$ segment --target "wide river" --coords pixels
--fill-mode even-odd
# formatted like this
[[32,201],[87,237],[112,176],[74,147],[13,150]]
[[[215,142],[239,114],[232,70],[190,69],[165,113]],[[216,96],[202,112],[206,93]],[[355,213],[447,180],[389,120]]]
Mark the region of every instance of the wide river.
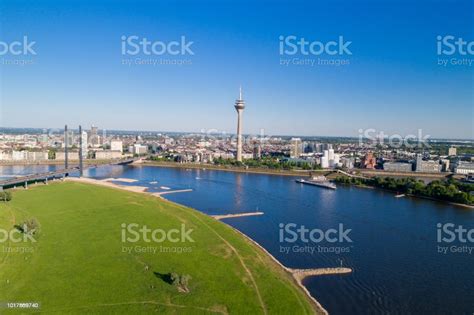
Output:
[[[395,198],[394,194],[378,190],[339,186],[335,191],[296,183],[292,177],[238,173],[206,170],[191,170],[145,166],[111,166],[88,170],[85,175],[94,178],[122,177],[139,180],[134,185],[147,186],[152,191],[183,189],[190,188],[194,191],[166,195],[167,199],[199,210],[208,214],[217,214],[262,211],[264,215],[223,220],[246,234],[259,243],[285,265],[292,268],[334,267],[341,266],[353,268],[353,273],[345,275],[313,277],[307,278],[304,283],[314,297],[332,314],[474,314],[474,253],[462,252],[473,247],[474,243],[437,243],[437,224],[451,223],[474,229],[474,210],[428,200],[412,198]],[[293,233],[284,232],[285,227],[293,231],[303,226],[314,231],[315,238],[322,232],[342,227],[342,233],[331,233],[329,238],[306,241],[300,236],[292,243]],[[57,166],[2,166],[0,170],[0,177],[52,170]],[[444,246],[449,246],[446,253],[439,252]],[[332,236],[342,236],[334,242]]]

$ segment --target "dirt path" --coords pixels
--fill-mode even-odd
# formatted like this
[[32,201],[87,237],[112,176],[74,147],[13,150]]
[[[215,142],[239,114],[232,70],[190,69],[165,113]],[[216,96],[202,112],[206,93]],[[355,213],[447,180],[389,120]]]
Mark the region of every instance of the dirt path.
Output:
[[250,270],[245,263],[242,257],[234,247],[223,237],[216,231],[205,222],[200,219],[197,215],[191,212],[192,215],[203,224],[210,230],[220,238],[234,253],[238,258],[242,266],[245,270],[250,278],[254,287],[260,304],[264,314],[267,314],[267,310],[258,287],[254,278]]

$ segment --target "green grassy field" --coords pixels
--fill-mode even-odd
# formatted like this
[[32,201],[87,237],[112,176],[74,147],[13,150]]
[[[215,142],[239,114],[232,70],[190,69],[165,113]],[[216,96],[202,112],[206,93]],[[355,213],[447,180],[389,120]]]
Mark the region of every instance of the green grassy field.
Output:
[[[15,243],[9,240],[0,243],[0,303],[11,302],[39,302],[41,313],[76,314],[141,314],[145,313],[194,314],[218,313],[223,314],[306,314],[316,312],[309,300],[288,275],[259,249],[229,227],[196,211],[151,196],[80,183],[66,182],[35,186],[27,190],[15,190],[12,202],[0,203],[0,229],[12,230],[15,224],[34,219],[39,223],[39,231],[35,236],[36,242],[23,242]],[[187,229],[193,229],[191,236],[194,242],[174,242],[168,241],[147,243],[142,239],[136,243],[122,242],[122,223],[134,223],[154,229],[180,229],[183,223]],[[167,273],[190,274],[189,293],[183,293],[167,281]],[[176,251],[177,247],[186,248],[190,253],[160,252],[160,247]],[[0,313],[20,314],[26,311],[1,308]],[[135,247],[156,247],[157,253],[142,251]],[[130,253],[124,252],[124,248],[134,248]]]

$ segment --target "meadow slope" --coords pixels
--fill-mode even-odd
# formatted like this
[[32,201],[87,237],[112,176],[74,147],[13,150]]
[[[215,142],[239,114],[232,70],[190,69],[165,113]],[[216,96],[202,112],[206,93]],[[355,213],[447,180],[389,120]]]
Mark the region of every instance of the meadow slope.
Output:
[[[152,196],[74,182],[65,182],[33,186],[27,190],[15,190],[12,202],[0,203],[0,229],[13,230],[15,225],[34,218],[39,226],[35,241],[17,242],[9,240],[0,243],[0,302],[37,302],[41,304],[40,312],[47,314],[130,314],[135,313],[198,314],[313,314],[320,311],[296,284],[290,275],[284,271],[262,251],[231,228],[197,211]],[[145,241],[142,236],[138,242],[122,242],[122,224],[135,224],[153,229],[181,229],[184,223],[185,229],[192,229],[191,237],[194,241],[174,242],[168,240],[158,243]],[[167,280],[170,272],[190,275],[189,293],[181,293]],[[8,310],[4,308],[1,313],[19,314],[20,310]],[[179,254],[178,250],[187,250]]]

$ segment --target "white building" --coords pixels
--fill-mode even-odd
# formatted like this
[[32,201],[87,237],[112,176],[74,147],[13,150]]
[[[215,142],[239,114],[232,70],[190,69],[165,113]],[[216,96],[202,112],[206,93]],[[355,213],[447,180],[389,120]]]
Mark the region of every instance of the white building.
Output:
[[474,163],[472,162],[467,162],[459,161],[455,169],[455,173],[458,174],[466,174],[464,175],[474,174]]
[[82,136],[81,134],[82,142],[82,147],[80,148],[82,153],[82,157],[85,158],[87,158],[88,154],[88,135],[86,131],[82,131]]
[[3,152],[0,152],[0,160],[5,161],[11,161],[12,159],[12,152],[5,151],[1,151]]
[[111,147],[111,151],[118,151],[123,152],[123,142],[120,140],[112,140],[110,144]]
[[[76,151],[69,151],[68,154],[68,160],[79,160],[79,153]],[[55,160],[60,161],[64,161],[65,159],[65,155],[64,151],[59,151],[55,153],[57,154],[56,155]]]
[[30,161],[43,161],[48,159],[48,152],[27,152],[27,160]]
[[289,141],[291,142],[290,154],[290,158],[297,158],[301,155],[302,151],[302,143],[300,138],[293,138]]
[[448,150],[448,155],[451,156],[456,156],[457,154],[457,149],[454,147],[450,147]]
[[334,151],[335,150],[331,149],[326,150],[328,151],[328,157],[329,161],[334,160]]
[[386,162],[383,164],[383,168],[385,171],[396,172],[412,172],[412,165],[411,163],[393,162]]
[[[329,160],[327,156],[328,155],[323,155],[325,156],[322,156],[320,160],[322,161],[320,163],[322,168],[329,168]],[[326,152],[328,151],[326,150],[325,150]]]
[[27,159],[27,151],[14,151],[16,150],[12,151],[12,160],[17,161],[22,161]]
[[342,159],[342,163],[345,168],[350,169],[354,168],[354,158],[348,157],[346,157]]
[[102,151],[96,151],[95,153],[95,157],[98,161],[99,160],[118,159],[122,157],[122,152],[117,150],[106,150]]
[[134,144],[133,149],[133,154],[138,154],[138,155],[142,154],[146,154],[148,151],[148,147],[144,145],[140,144]]

